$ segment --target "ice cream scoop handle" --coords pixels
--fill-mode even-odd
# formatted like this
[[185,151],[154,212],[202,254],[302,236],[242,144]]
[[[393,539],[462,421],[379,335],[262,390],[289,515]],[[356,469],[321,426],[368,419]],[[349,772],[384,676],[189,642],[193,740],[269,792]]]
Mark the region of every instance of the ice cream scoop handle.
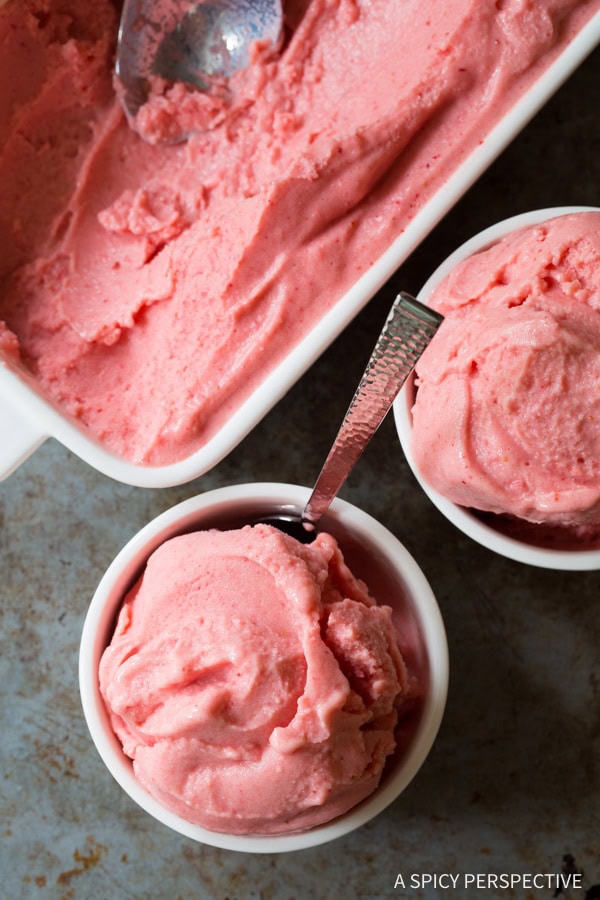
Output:
[[405,293],[400,293],[394,302],[361,380],[303,513],[303,521],[306,527],[313,527],[329,506],[385,417],[398,393],[443,320],[442,316]]

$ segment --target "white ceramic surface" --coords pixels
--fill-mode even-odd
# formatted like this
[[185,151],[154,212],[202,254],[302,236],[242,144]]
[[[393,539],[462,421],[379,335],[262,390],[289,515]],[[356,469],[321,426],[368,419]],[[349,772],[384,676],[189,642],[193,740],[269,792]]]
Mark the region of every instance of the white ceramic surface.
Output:
[[190,456],[178,462],[158,467],[142,466],[123,460],[109,452],[51,404],[38,392],[32,381],[0,358],[0,479],[11,473],[48,437],[54,437],[95,468],[118,481],[146,487],[162,487],[191,481],[214,466],[229,453],[281,398],[364,306],[448,211],[552,95],[600,41],[600,14],[596,14],[579,33],[554,63],[489,134],[415,217],[392,245],[278,367],[266,377],[260,386],[210,441]]
[[[414,376],[410,376],[394,404],[394,417],[403,452],[417,480],[431,501],[444,516],[465,534],[482,545],[508,558],[531,565],[560,570],[591,570],[600,569],[600,550],[562,550],[539,547],[503,534],[481,520],[471,511],[452,502],[431,487],[421,475],[411,450],[412,409],[415,393]],[[600,209],[593,207],[570,206],[531,211],[502,221],[482,231],[463,244],[442,263],[430,277],[419,293],[418,299],[426,304],[437,286],[459,262],[490,245],[516,229],[532,225],[553,217],[569,213]]]
[[239,511],[243,517],[251,511],[260,515],[269,510],[285,508],[302,509],[310,493],[306,488],[286,484],[258,483],[221,488],[186,500],[157,517],[133,537],[117,556],[103,577],[91,602],[82,633],[79,668],[82,705],[91,736],[104,763],[125,792],[148,813],[170,828],[201,843],[228,849],[255,853],[292,851],[318,845],[335,839],[359,827],[383,810],[400,794],[414,777],[429,753],[439,728],[445,706],[448,680],[448,651],[444,627],[436,600],[425,577],[412,557],[391,533],[370,516],[344,501],[336,500],[327,515],[331,528],[350,533],[382,560],[392,578],[399,581],[404,598],[394,606],[396,614],[420,635],[418,650],[427,673],[427,690],[419,723],[406,752],[387,769],[376,792],[352,810],[330,823],[302,832],[278,836],[235,836],[217,833],[189,823],[165,809],[139,785],[134,776],[131,763],[113,732],[98,688],[98,664],[104,648],[111,637],[115,615],[125,593],[153,550],[168,538],[186,529],[206,527]]

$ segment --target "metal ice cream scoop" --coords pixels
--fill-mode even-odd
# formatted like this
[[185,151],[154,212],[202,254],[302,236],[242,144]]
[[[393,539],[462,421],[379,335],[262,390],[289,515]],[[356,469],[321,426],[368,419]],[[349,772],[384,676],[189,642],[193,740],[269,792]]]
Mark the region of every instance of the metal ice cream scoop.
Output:
[[408,294],[400,293],[394,302],[351,403],[302,514],[276,514],[259,520],[276,526],[304,542],[312,540],[316,524],[332,502],[390,409],[399,391],[442,322],[443,317]]
[[205,91],[210,87],[211,79],[218,76],[228,78],[249,64],[249,48],[256,41],[265,41],[277,44],[281,36],[283,19],[281,0],[175,0],[125,0],[121,17],[116,57],[115,72],[122,87],[121,99],[127,116],[135,116],[147,99],[150,77],[159,76],[173,82],[183,82]]

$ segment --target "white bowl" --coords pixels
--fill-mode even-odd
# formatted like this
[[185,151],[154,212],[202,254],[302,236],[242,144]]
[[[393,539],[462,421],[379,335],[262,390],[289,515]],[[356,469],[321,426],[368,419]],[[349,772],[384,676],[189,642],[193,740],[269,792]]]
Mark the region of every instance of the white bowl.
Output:
[[[448,652],[445,631],[439,609],[428,582],[413,558],[394,536],[372,517],[346,502],[335,499],[323,525],[344,543],[343,534],[360,545],[385,579],[400,586],[394,610],[394,622],[399,633],[409,635],[413,650],[406,662],[421,671],[426,690],[420,718],[408,747],[398,758],[392,757],[375,792],[352,810],[329,823],[301,832],[270,836],[236,836],[214,832],[188,822],[166,809],[140,786],[134,775],[131,761],[125,754],[111,726],[98,686],[98,666],[104,649],[112,636],[115,617],[126,591],[139,574],[150,554],[164,541],[182,531],[213,526],[234,527],[242,523],[246,516],[282,508],[302,510],[310,491],[300,486],[269,483],[257,483],[221,488],[186,500],[157,517],[133,537],[112,562],[95,592],[84,624],[80,650],[79,673],[82,705],[91,736],[104,763],[125,792],[148,813],[177,832],[202,843],[222,848],[256,853],[292,851],[318,845],[342,836],[369,821],[396,799],[414,777],[429,753],[439,728],[445,706],[448,681]],[[351,555],[349,564],[361,575],[361,560]]]
[[[502,533],[480,519],[476,513],[449,500],[429,485],[420,472],[411,450],[412,410],[415,394],[414,376],[410,376],[394,404],[394,414],[397,431],[404,454],[418,482],[431,501],[445,517],[465,534],[480,544],[510,559],[539,567],[562,570],[591,570],[600,569],[600,550],[565,550],[538,546]],[[426,305],[433,292],[439,284],[459,262],[496,242],[512,231],[544,221],[550,218],[575,212],[600,211],[594,207],[571,206],[545,209],[532,211],[506,219],[482,231],[463,244],[437,268],[420,291],[418,297]]]
[[110,452],[43,395],[26,371],[0,356],[0,479],[9,476],[47,437],[54,437],[93,467],[118,481],[144,487],[162,487],[189,482],[210,469],[226,456],[284,395],[325,349],[341,332],[443,217],[564,82],[600,41],[600,13],[595,13],[552,63],[466,157],[442,186],[416,213],[392,244],[310,332],[262,382],[253,393],[206,444],[184,459],[167,465],[147,466],[127,461]]

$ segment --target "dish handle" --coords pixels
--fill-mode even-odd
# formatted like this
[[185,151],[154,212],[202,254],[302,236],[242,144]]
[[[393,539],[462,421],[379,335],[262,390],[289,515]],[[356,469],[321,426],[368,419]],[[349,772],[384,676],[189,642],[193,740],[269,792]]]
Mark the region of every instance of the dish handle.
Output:
[[11,474],[43,443],[48,436],[41,429],[4,397],[0,396],[0,481],[4,480]]

